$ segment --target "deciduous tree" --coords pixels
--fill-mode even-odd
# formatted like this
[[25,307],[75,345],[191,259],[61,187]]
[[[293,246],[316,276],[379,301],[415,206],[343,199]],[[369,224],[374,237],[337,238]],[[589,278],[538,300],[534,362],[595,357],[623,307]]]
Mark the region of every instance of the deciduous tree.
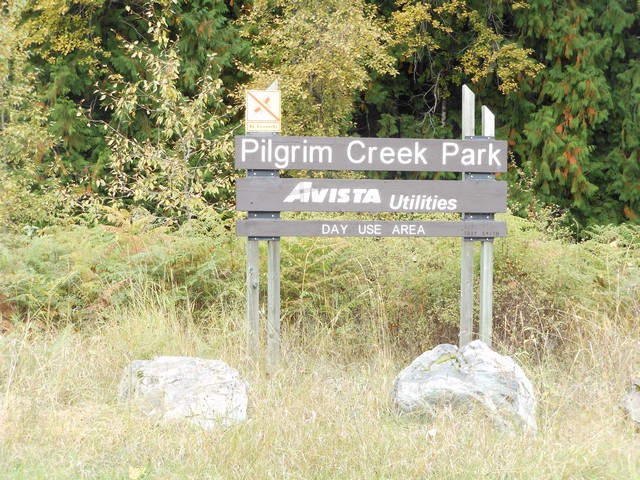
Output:
[[[109,159],[110,181],[99,180],[107,191],[110,205],[118,206],[141,206],[173,223],[188,219],[212,205],[224,209],[232,197],[231,191],[234,174],[232,159],[231,125],[235,114],[234,109],[223,104],[223,82],[209,71],[204,71],[191,87],[193,93],[190,97],[179,88],[182,64],[177,41],[170,38],[166,16],[152,14],[146,16],[153,41],[148,45],[123,40],[124,49],[139,62],[143,72],[136,81],[128,81],[120,74],[114,73],[108,77],[109,89],[101,91],[101,98],[113,113],[112,121],[103,123],[111,153]],[[146,124],[146,135],[142,137],[136,127],[142,117]]]
[[372,72],[383,74],[395,74],[393,58],[387,52],[390,37],[377,17],[375,8],[363,0],[348,1],[330,0],[315,2],[304,0],[255,0],[243,22],[246,34],[253,46],[254,62],[243,66],[253,77],[250,85],[265,88],[277,79],[282,90],[283,132],[292,135],[344,135],[350,130],[355,102],[369,84]]

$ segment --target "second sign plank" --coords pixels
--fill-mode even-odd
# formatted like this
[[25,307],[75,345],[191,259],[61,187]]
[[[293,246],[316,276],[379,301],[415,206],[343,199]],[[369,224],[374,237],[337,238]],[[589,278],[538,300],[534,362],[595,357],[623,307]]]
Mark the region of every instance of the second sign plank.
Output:
[[245,211],[266,212],[290,211],[295,212],[311,211],[328,212],[378,212],[487,213],[506,212],[507,184],[501,181],[473,180],[468,181],[382,180],[285,179],[252,177],[237,179],[237,209]]

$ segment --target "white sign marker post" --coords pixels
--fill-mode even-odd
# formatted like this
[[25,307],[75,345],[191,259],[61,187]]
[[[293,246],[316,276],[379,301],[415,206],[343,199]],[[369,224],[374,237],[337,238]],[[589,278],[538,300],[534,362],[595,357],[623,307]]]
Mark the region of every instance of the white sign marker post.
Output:
[[[473,328],[473,287],[474,253],[474,242],[468,238],[463,238],[461,250],[461,280],[460,303],[460,320],[459,345],[462,346],[469,344],[472,340]],[[464,84],[462,90],[462,138],[464,139],[475,135],[475,94]],[[468,174],[463,172],[463,181],[468,180]],[[463,212],[463,220],[468,220],[467,214]]]
[[[459,343],[461,347],[473,341],[473,308],[474,246],[476,241],[480,240],[481,246],[480,268],[479,339],[490,347],[492,343],[492,311],[493,289],[493,238],[464,237],[462,243],[461,269],[460,326]],[[462,135],[463,139],[475,137],[475,95],[465,84],[462,89],[463,96],[462,109]],[[489,141],[495,137],[495,115],[484,105],[482,109],[482,140]],[[494,214],[487,211],[475,211],[471,213],[463,213],[463,221],[494,221]],[[463,173],[463,180],[468,181],[474,179],[490,182],[495,181],[495,174],[489,173]]]
[[[492,347],[492,310],[493,288],[493,239],[481,241],[480,296],[479,327],[479,339],[484,342],[487,346]],[[482,133],[483,137],[495,137],[495,116],[486,106],[482,106]]]

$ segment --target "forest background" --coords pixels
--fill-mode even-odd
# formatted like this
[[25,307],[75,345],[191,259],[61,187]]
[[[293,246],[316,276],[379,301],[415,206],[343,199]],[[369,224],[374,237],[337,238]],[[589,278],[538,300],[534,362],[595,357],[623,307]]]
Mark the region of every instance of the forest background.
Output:
[[265,88],[277,79],[283,94],[283,135],[368,136],[418,138],[460,138],[461,85],[466,83],[496,115],[497,137],[508,140],[512,157],[508,175],[511,212],[524,217],[544,208],[580,238],[583,229],[594,224],[637,223],[640,210],[640,26],[637,1],[491,1],[453,0],[424,2],[408,0],[351,1],[210,0],[142,2],[86,0],[2,0],[0,14],[0,183],[3,187],[0,222],[3,229],[36,229],[56,223],[113,223],[122,212],[143,209],[164,222],[179,224],[213,209],[226,218],[233,218],[234,178],[232,137],[242,133],[244,89]]

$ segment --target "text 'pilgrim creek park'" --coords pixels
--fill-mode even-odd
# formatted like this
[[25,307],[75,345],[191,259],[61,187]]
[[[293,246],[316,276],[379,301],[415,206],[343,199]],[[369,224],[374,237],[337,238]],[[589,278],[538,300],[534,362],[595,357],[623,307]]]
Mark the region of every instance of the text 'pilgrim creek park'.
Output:
[[501,172],[507,170],[507,145],[505,141],[492,140],[480,142],[476,140],[402,139],[315,137],[277,137],[241,136],[236,138],[236,167],[250,169],[376,170],[431,171],[468,171],[471,166],[476,172]]

